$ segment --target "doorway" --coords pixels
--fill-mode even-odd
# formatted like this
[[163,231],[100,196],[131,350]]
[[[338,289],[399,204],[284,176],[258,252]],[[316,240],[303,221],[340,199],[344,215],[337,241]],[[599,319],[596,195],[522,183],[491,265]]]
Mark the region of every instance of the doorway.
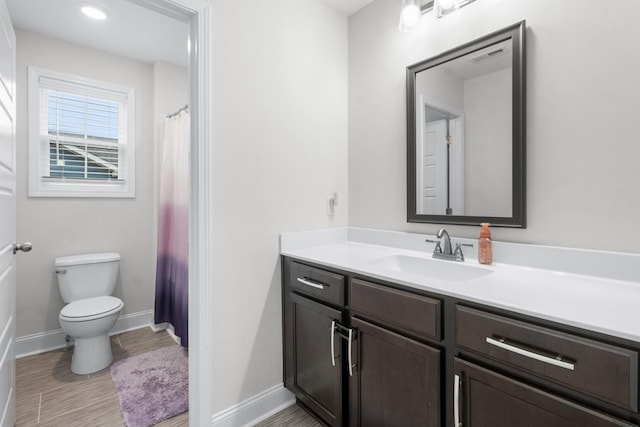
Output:
[[191,350],[189,356],[190,382],[190,425],[209,425],[211,417],[211,352],[210,337],[200,325],[207,326],[210,322],[208,311],[209,291],[205,285],[211,282],[211,273],[208,266],[210,257],[210,226],[208,222],[211,217],[211,202],[208,191],[211,177],[211,133],[210,129],[211,109],[210,57],[211,7],[209,2],[202,0],[127,0],[152,11],[188,23],[191,52],[189,59],[189,87],[191,114],[191,177],[192,187],[190,205],[190,245],[189,268],[190,272],[189,293],[189,316],[191,327],[189,334]]
[[191,190],[189,228],[189,345],[189,422],[191,426],[207,425],[211,423],[212,385],[212,338],[207,332],[206,326],[212,323],[212,317],[209,309],[211,294],[208,284],[212,283],[213,277],[209,261],[212,257],[211,236],[212,201],[209,190],[212,186],[212,141],[211,50],[212,8],[209,2],[202,0],[128,0],[177,19],[183,18],[189,22],[189,46],[190,50],[189,63],[189,100],[191,111],[191,143],[190,166]]

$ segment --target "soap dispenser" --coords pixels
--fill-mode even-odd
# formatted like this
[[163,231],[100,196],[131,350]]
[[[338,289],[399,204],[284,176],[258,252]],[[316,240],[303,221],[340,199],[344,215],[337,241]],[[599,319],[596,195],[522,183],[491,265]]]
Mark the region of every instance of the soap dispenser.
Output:
[[488,265],[492,264],[492,246],[491,233],[489,229],[489,223],[481,223],[482,228],[481,229],[478,244],[478,260],[480,264],[484,264]]

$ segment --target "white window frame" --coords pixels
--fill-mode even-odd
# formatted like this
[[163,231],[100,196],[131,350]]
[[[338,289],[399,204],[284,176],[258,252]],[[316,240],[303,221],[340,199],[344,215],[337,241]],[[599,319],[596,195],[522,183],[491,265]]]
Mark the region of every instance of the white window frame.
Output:
[[[35,67],[28,67],[28,197],[69,197],[130,198],[135,198],[135,88],[99,81]],[[125,97],[123,116],[125,121],[124,130],[118,152],[118,163],[120,168],[118,180],[67,179],[47,178],[49,171],[50,154],[48,145],[43,144],[41,137],[41,115],[40,78],[60,80],[61,84],[81,85],[101,91],[117,92]]]

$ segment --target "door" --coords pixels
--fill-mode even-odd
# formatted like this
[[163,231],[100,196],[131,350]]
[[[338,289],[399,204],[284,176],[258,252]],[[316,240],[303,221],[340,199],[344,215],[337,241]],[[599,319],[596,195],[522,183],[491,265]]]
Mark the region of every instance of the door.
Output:
[[447,132],[445,119],[427,123],[426,124],[420,139],[417,168],[419,175],[418,189],[419,193],[419,199],[418,209],[420,214],[432,214],[445,215],[447,206],[447,175],[448,171],[447,162]]
[[336,332],[336,326],[341,321],[342,313],[338,310],[310,300],[294,293],[291,298],[293,307],[293,353],[294,373],[293,390],[297,397],[331,426],[342,426],[342,347],[342,340]]
[[13,426],[15,421],[15,361],[14,352],[15,330],[15,266],[13,248],[15,237],[15,79],[15,37],[5,0],[0,0],[0,194],[0,427]]
[[354,343],[354,358],[356,366],[350,379],[350,426],[355,427],[440,427],[440,351],[431,347],[353,317],[350,325],[357,330],[357,337]]
[[488,370],[456,358],[454,362],[454,424],[470,427],[541,427],[631,427],[632,424],[595,411]]

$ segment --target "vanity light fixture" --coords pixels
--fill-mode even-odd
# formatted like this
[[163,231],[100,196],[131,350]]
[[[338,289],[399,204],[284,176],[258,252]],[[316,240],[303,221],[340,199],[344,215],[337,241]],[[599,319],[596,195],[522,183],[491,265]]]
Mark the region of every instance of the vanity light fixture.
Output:
[[400,31],[405,32],[411,31],[417,27],[421,19],[421,15],[433,10],[435,11],[437,17],[440,18],[474,1],[475,0],[429,0],[423,3],[424,0],[402,0],[399,27]]
[[105,10],[97,6],[89,4],[83,4],[81,8],[82,13],[91,18],[97,20],[105,20],[108,16]]

